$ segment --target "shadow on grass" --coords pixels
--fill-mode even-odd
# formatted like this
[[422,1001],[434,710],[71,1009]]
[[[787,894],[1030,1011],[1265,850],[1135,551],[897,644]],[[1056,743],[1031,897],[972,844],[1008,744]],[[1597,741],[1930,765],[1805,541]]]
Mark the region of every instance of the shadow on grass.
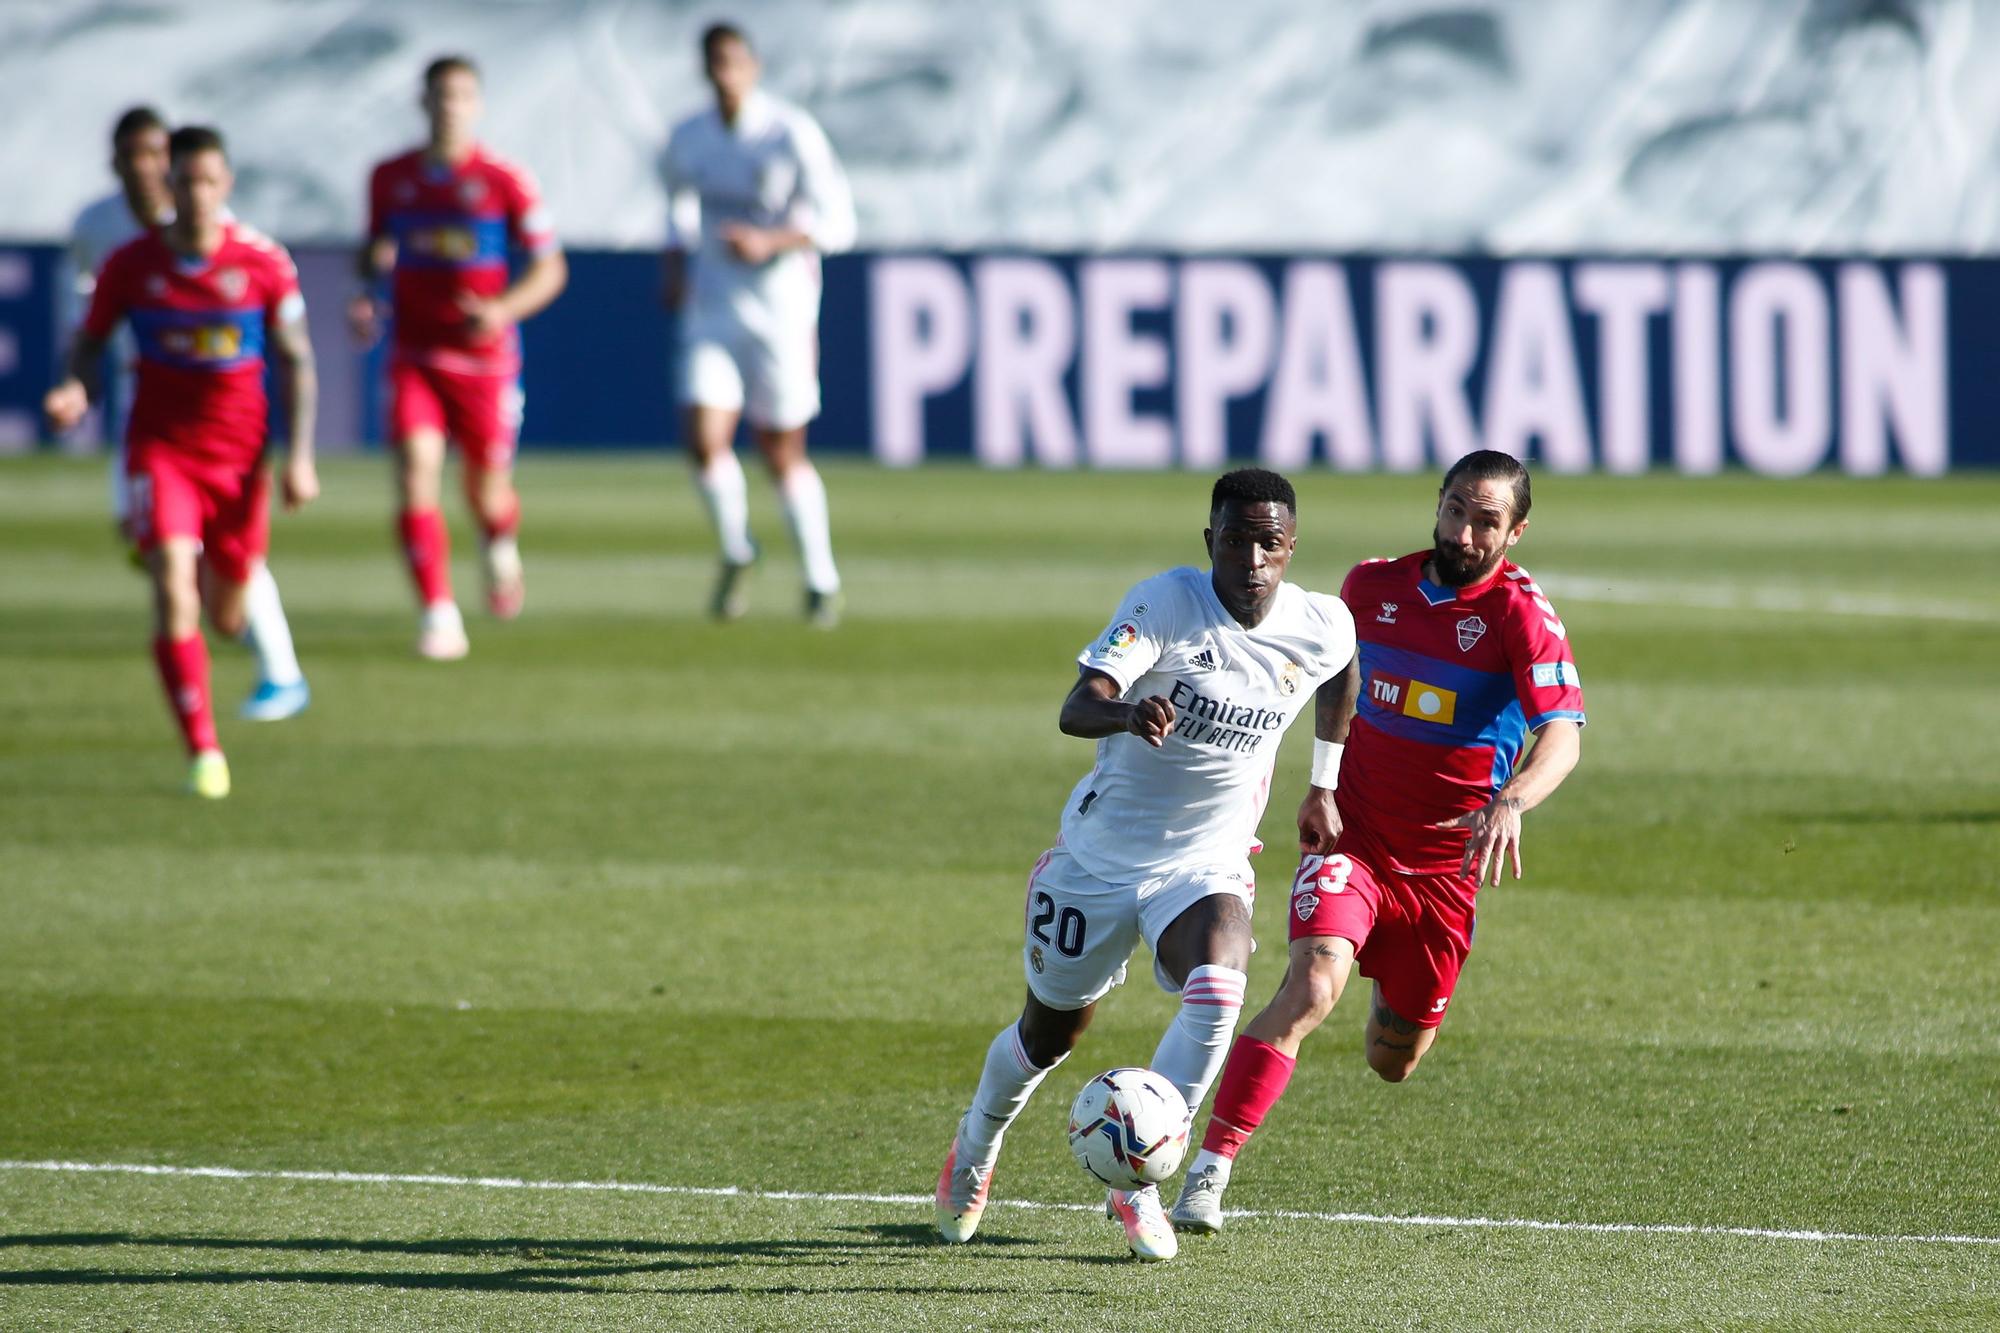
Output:
[[[414,1240],[298,1237],[258,1238],[92,1232],[0,1235],[0,1250],[127,1248],[228,1251],[270,1251],[300,1254],[387,1254],[437,1258],[512,1261],[509,1266],[481,1271],[407,1271],[356,1269],[256,1269],[148,1271],[99,1266],[0,1270],[0,1288],[30,1286],[224,1285],[270,1283],[529,1293],[616,1294],[634,1289],[616,1281],[651,1275],[744,1269],[742,1281],[666,1289],[679,1294],[891,1294],[1000,1295],[1019,1290],[1017,1286],[915,1282],[868,1285],[758,1284],[752,1269],[848,1268],[889,1251],[939,1251],[943,1248],[927,1226],[877,1225],[838,1228],[855,1239],[764,1239],[722,1242],[590,1238],[560,1239],[509,1237]],[[1036,1242],[1014,1237],[983,1237],[970,1251],[978,1258],[1032,1259],[1069,1264],[1123,1263],[1122,1256],[995,1253]]]

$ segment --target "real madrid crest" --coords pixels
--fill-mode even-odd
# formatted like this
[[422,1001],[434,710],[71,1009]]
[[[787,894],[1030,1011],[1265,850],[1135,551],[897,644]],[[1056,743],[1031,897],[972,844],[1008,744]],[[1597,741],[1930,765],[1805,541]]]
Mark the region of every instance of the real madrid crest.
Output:
[[1281,693],[1287,696],[1295,695],[1300,687],[1303,672],[1296,662],[1287,661],[1279,672],[1279,686]]

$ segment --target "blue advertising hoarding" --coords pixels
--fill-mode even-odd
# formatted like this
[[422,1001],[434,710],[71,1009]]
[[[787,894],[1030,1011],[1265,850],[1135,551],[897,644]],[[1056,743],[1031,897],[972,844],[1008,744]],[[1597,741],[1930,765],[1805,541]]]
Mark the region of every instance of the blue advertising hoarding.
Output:
[[[1989,373],[2000,265],[1988,260],[1287,257],[910,253],[833,256],[826,261],[820,341],[825,410],[812,432],[815,448],[866,451],[892,466],[956,456],[994,467],[1202,468],[1248,459],[1286,468],[1426,470],[1476,447],[1502,448],[1556,471],[1708,473],[1729,466],[1777,476],[1819,470],[1935,476],[1957,467],[2000,465],[2000,396]],[[658,307],[657,257],[633,252],[573,252],[570,290],[525,329],[526,446],[649,446],[673,439],[673,320]],[[57,360],[53,247],[0,248],[0,442],[25,443]],[[338,324],[351,284],[343,250],[304,247],[299,255],[327,390],[321,430],[329,445],[382,438],[381,353],[356,350]]]

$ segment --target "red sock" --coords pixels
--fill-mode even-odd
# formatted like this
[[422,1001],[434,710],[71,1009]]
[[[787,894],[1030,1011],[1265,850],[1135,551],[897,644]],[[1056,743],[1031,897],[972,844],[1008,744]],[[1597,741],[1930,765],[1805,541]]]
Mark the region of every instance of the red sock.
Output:
[[1232,1160],[1284,1093],[1296,1065],[1296,1057],[1285,1055],[1272,1045],[1246,1035],[1239,1035],[1233,1044],[1216,1096],[1209,1124],[1202,1143],[1202,1149]]
[[204,638],[198,632],[182,640],[171,641],[163,636],[153,639],[153,652],[163,687],[190,754],[219,749],[209,690],[209,658]]
[[441,509],[403,509],[400,518],[400,533],[411,576],[423,604],[427,606],[452,599],[449,564],[449,540]]
[[517,493],[510,493],[502,504],[492,514],[480,513],[480,521],[484,538],[489,543],[499,538],[514,536],[518,530],[520,519],[520,505]]

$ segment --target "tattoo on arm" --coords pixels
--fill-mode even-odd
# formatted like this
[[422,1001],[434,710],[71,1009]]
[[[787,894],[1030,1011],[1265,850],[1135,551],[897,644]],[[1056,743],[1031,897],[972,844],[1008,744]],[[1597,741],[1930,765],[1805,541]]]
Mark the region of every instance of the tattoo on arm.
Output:
[[1330,942],[1320,942],[1310,945],[1306,951],[1310,955],[1317,957],[1336,958],[1340,957],[1340,951]]
[[1315,693],[1315,737],[1323,740],[1345,742],[1356,707],[1360,686],[1359,655],[1351,659],[1341,674],[1326,681]]

